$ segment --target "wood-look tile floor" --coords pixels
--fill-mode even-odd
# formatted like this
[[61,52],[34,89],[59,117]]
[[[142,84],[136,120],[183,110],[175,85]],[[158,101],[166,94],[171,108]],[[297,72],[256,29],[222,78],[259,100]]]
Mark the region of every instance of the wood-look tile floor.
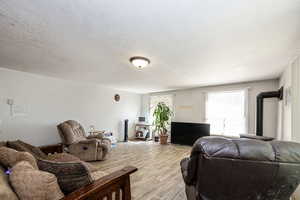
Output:
[[127,143],[118,143],[111,153],[107,160],[93,163],[100,169],[110,173],[127,165],[131,165],[137,167],[138,171],[131,175],[132,200],[186,200],[183,181],[180,169],[180,162],[182,158],[189,156],[191,149],[189,146],[175,145],[170,144],[168,145],[162,145],[152,142],[133,142],[131,141]]

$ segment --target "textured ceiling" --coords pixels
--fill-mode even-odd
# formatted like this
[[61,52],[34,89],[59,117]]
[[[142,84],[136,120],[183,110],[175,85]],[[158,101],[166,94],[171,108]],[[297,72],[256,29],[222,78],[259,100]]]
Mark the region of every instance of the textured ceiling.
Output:
[[[300,0],[253,0],[249,1],[233,0],[126,0],[53,0],[46,1],[38,0],[0,0],[0,67],[13,69],[71,80],[92,82],[120,89],[137,92],[150,92],[219,84],[268,79],[278,77],[291,58],[299,53],[300,41]],[[141,71],[132,67],[128,60],[132,56],[146,56],[152,61],[149,67]]]

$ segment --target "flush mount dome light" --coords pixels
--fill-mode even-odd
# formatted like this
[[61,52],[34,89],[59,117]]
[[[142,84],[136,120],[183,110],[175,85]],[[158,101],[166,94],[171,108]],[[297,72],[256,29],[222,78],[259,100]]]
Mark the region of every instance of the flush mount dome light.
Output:
[[136,56],[135,57],[131,57],[130,60],[130,61],[133,65],[139,69],[145,68],[149,63],[150,65],[150,60],[144,57]]

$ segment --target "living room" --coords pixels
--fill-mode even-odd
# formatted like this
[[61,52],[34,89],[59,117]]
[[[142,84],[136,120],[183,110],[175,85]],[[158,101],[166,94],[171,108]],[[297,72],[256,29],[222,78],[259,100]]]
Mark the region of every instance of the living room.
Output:
[[0,1],[0,164],[1,168],[0,199],[40,200],[77,199],[136,199],[155,200],[159,199],[194,200],[287,199],[300,200],[300,189],[296,189],[300,180],[300,122],[300,1],[273,1],[269,0],[245,2],[235,1],[164,1],[76,1],[56,0],[45,2],[35,0],[25,1]]

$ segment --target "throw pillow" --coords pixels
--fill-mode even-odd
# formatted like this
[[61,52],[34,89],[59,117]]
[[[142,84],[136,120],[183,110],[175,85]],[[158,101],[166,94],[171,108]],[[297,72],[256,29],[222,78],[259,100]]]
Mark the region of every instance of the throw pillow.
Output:
[[39,148],[24,142],[19,140],[15,141],[8,141],[7,143],[8,147],[9,147],[18,151],[23,151],[31,153],[37,160],[37,158],[46,159],[47,157],[48,156],[39,149]]
[[36,169],[38,169],[37,163],[35,159],[30,153],[26,152],[19,152],[13,149],[5,147],[0,147],[0,162],[4,167],[9,168],[13,167],[15,164],[21,161],[27,161]]
[[64,194],[68,194],[88,184],[92,183],[93,180],[89,171],[88,167],[83,164],[82,165],[82,161],[66,162],[55,162],[57,161],[44,160],[38,159],[38,165],[39,169],[53,174],[57,177],[58,183],[60,187]]
[[31,164],[25,161],[21,161],[14,166],[11,173],[9,177],[11,183],[20,200],[46,200],[44,199],[51,200],[58,200],[64,197],[64,196],[59,187],[56,177],[52,174],[38,170],[31,166]]

